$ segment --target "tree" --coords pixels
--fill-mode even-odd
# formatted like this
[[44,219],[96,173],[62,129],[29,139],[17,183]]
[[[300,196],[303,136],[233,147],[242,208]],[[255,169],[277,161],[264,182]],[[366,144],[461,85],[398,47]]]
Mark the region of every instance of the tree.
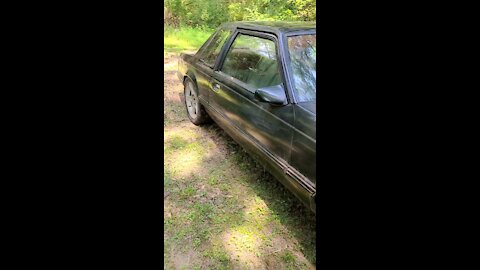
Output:
[[165,17],[164,24],[168,25],[177,26],[185,25],[186,26],[215,28],[221,23],[229,21],[256,20],[311,21],[316,19],[316,0],[164,0],[165,5],[164,12]]

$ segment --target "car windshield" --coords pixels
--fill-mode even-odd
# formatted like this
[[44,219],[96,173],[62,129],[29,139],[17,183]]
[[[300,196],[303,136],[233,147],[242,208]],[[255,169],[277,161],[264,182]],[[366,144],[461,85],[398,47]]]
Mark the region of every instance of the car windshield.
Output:
[[297,100],[297,102],[301,102],[316,101],[316,34],[310,34],[306,35],[288,36],[288,46],[290,58],[290,63],[292,71],[293,85]]

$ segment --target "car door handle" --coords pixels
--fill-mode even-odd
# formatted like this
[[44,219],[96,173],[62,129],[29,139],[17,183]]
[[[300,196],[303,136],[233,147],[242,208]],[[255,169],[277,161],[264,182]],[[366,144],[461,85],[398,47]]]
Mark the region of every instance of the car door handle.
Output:
[[212,88],[214,92],[217,92],[221,89],[219,84],[217,83],[213,83]]

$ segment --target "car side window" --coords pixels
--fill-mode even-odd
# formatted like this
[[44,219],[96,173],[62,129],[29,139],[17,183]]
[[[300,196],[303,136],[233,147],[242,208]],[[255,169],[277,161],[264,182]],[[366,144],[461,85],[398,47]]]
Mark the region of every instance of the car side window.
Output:
[[269,86],[277,85],[282,83],[278,65],[275,42],[269,39],[241,34],[239,34],[236,38],[228,52],[221,70],[222,72],[235,78],[256,89]]
[[212,68],[214,67],[216,59],[229,35],[230,36],[231,32],[228,30],[220,29],[212,39],[210,43],[203,50],[201,54],[200,59],[208,66]]

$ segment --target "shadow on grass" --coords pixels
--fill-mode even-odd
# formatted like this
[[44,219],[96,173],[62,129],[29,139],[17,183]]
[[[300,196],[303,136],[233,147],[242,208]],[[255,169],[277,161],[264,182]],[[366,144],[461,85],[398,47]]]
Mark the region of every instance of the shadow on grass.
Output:
[[[269,174],[263,171],[263,167],[248,154],[216,124],[212,123],[201,127],[213,141],[217,148],[221,148],[225,156],[224,160],[228,167],[222,167],[222,162],[212,160],[200,153],[196,166],[189,166],[188,170],[193,170],[191,178],[186,181],[178,181],[173,178],[168,166],[164,167],[165,171],[164,182],[166,195],[173,193],[181,197],[175,197],[169,202],[175,211],[176,215],[190,218],[189,226],[181,225],[169,230],[172,234],[164,240],[166,247],[170,248],[179,239],[189,239],[180,246],[197,245],[203,253],[197,254],[194,260],[204,267],[212,267],[218,269],[240,268],[245,267],[244,261],[254,261],[258,265],[248,266],[258,268],[259,264],[268,264],[268,269],[286,269],[281,253],[268,253],[256,258],[237,256],[238,248],[242,249],[243,244],[252,244],[253,253],[267,251],[265,248],[266,240],[258,240],[257,229],[269,231],[269,224],[276,228],[280,228],[266,220],[262,213],[254,211],[257,199],[266,206],[267,215],[284,228],[278,238],[273,235],[266,235],[269,241],[277,239],[284,239],[288,241],[289,237],[296,240],[299,249],[307,261],[314,265],[316,264],[316,224],[315,215],[299,202],[296,197],[285,188]],[[211,194],[210,198],[204,200],[196,196],[200,185],[209,185],[222,188],[218,184],[212,183],[208,180],[200,180],[201,176],[196,174],[196,169],[208,167],[212,161],[217,163],[212,174],[223,173],[222,169],[231,170],[228,166],[232,166],[242,172],[241,175],[231,175],[233,180],[227,180],[228,190],[222,190],[220,194]],[[192,143],[201,144],[200,137],[189,142],[179,137],[174,136],[165,141],[168,146],[165,153],[172,149],[186,149]],[[231,188],[238,189],[244,198],[233,198],[228,195]],[[239,241],[230,246],[228,244],[232,237]],[[291,255],[290,248],[284,250],[287,259]],[[286,247],[274,244],[273,249],[281,249]],[[202,254],[212,261],[201,259]],[[181,252],[175,257],[185,257]],[[241,193],[245,187],[248,193]],[[255,238],[248,240],[248,234]],[[216,236],[210,239],[210,234]]]
[[257,196],[263,200],[271,212],[272,216],[276,217],[298,242],[301,250],[307,260],[312,264],[316,264],[316,216],[308,209],[288,190],[270,174],[264,170],[262,165],[254,159],[237,143],[214,122],[205,127],[213,130],[217,133],[220,140],[227,146],[229,154],[235,153],[234,157],[239,167],[243,170],[247,170],[251,177],[246,178],[245,184],[255,192]]

